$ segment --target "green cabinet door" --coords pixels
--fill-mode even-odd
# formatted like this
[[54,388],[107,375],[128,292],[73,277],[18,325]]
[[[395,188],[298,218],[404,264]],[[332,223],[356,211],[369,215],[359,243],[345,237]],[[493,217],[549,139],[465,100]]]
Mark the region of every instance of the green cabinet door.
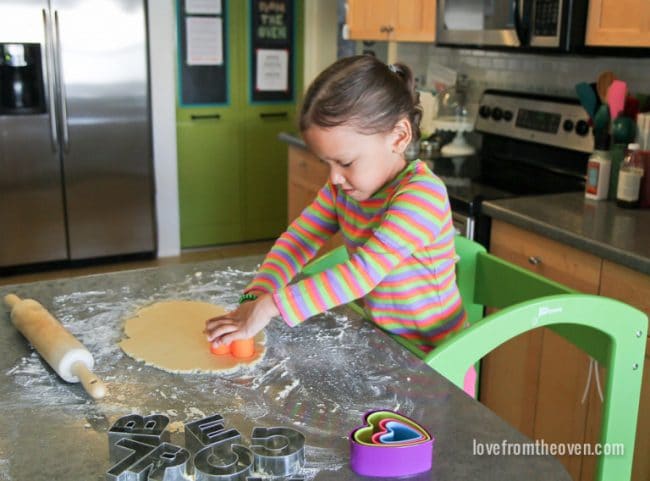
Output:
[[244,172],[242,183],[242,190],[244,198],[244,239],[249,240],[275,238],[285,230],[287,223],[287,145],[278,139],[278,134],[283,131],[295,130],[295,104],[284,105],[248,106],[245,119]]
[[178,156],[179,197],[181,232],[181,247],[186,248],[237,242],[242,239],[242,205],[240,189],[241,179],[240,159],[242,154],[241,133],[241,121],[235,114],[219,113],[217,109],[206,110],[198,109],[184,109],[182,113],[183,119],[177,118]]
[[[303,0],[286,1],[287,11],[279,7],[282,2],[276,2],[275,8],[283,12],[281,24],[288,29],[274,30],[275,23],[270,20],[268,29],[260,28],[262,21],[256,17],[262,9],[257,0],[248,0],[248,30],[244,38],[247,52],[248,66],[246,73],[248,91],[245,113],[243,169],[244,173],[242,186],[244,213],[244,239],[249,240],[275,238],[287,228],[287,144],[278,140],[278,133],[297,131],[297,101],[301,96],[303,81]],[[265,92],[257,91],[256,66],[260,49],[269,52],[287,49],[291,52],[289,89],[286,93],[269,91]],[[267,4],[266,9],[274,9]]]

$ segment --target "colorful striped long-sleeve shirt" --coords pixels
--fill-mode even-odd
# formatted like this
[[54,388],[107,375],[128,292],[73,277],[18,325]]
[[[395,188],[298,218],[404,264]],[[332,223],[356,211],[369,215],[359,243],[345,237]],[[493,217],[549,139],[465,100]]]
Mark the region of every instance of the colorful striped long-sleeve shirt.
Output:
[[[277,240],[246,292],[256,290],[271,293],[285,323],[293,326],[314,315],[363,297],[365,307],[374,322],[383,329],[413,341],[424,350],[431,350],[442,338],[464,326],[465,314],[455,280],[454,230],[445,186],[420,160],[408,164],[402,172],[368,200],[357,202],[328,181],[314,200]],[[350,256],[349,260],[303,280],[290,284],[305,264],[311,260],[326,240],[340,230]]]

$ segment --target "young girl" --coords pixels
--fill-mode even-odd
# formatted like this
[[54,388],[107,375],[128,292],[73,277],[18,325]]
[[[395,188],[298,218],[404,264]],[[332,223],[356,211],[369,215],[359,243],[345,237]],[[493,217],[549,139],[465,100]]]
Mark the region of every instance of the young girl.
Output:
[[[315,199],[278,239],[242,297],[243,303],[234,311],[206,321],[206,334],[214,346],[253,336],[279,315],[290,327],[334,307],[363,297],[366,310],[377,325],[387,331],[413,341],[426,353],[444,338],[464,325],[465,315],[455,280],[454,232],[445,185],[420,161],[406,162],[404,153],[411,140],[419,138],[418,126],[421,113],[411,70],[403,64],[387,65],[371,56],[356,56],[341,59],[322,72],[308,88],[300,114],[300,129],[307,145],[330,169],[329,179]],[[349,256],[348,261],[293,284],[289,284],[329,237],[341,230]]]

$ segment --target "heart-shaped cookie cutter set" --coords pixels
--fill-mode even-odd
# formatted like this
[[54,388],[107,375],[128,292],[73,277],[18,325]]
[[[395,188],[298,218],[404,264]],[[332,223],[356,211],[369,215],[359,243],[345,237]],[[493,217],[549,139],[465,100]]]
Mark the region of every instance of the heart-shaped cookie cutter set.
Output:
[[389,410],[375,410],[365,413],[363,425],[353,430],[350,435],[350,465],[353,471],[364,476],[385,477],[406,476],[428,471],[432,468],[434,438],[426,429],[413,420],[399,413]]

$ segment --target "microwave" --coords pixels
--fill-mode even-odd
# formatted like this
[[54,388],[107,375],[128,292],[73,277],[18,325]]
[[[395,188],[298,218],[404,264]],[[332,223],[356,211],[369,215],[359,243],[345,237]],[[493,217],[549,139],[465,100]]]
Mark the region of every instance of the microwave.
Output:
[[438,0],[437,23],[437,45],[534,49],[547,49],[568,52],[579,51],[584,45],[588,6],[589,0]]

